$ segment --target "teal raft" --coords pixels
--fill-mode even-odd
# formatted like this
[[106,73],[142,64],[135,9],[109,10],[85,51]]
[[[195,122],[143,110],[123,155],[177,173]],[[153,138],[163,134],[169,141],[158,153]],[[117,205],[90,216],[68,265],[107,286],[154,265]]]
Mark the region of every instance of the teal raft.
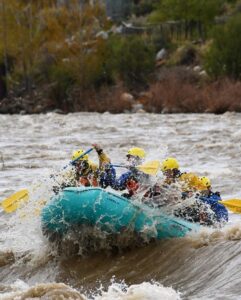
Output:
[[198,231],[199,225],[191,223],[176,217],[167,215],[161,212],[160,209],[155,209],[144,204],[136,205],[130,200],[123,197],[99,188],[72,187],[65,189],[52,199],[43,209],[41,214],[42,222],[42,227],[44,234],[56,234],[63,236],[72,228],[83,225],[95,226],[102,231],[108,234],[119,234],[127,230],[131,230],[138,234],[149,238],[162,239],[177,237],[182,237],[191,231]]

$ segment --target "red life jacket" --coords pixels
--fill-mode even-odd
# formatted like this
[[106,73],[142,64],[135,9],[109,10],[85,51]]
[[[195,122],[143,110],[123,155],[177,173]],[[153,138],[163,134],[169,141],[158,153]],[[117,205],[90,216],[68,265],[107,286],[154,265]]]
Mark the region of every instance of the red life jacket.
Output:
[[130,195],[132,195],[136,194],[137,191],[139,187],[139,183],[135,180],[133,179],[129,179],[126,184],[126,187]]

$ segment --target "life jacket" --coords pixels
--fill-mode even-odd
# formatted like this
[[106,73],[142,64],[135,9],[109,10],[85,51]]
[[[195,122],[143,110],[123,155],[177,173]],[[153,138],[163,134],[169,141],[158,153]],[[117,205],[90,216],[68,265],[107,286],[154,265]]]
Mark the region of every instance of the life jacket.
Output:
[[86,167],[82,170],[80,168],[79,172],[77,169],[77,176],[79,176],[78,182],[82,185],[87,187],[92,186],[98,186],[97,174],[97,170],[98,168],[96,164],[90,160],[89,159],[86,163]]
[[211,210],[215,213],[215,216],[218,222],[219,222],[223,221],[228,222],[228,212],[224,205],[223,205],[218,201],[221,201],[221,198],[219,193],[217,191],[216,193],[210,192],[208,196],[207,197],[201,196],[200,195],[198,199],[200,200],[204,203],[210,206]]
[[84,177],[80,177],[79,179],[79,183],[84,186],[86,187],[90,187],[91,185],[91,184],[88,178]]
[[99,185],[103,188],[107,188],[108,186],[113,187],[115,186],[116,177],[116,173],[114,168],[109,164],[106,164],[105,167],[105,169],[99,170],[98,178],[99,182]]
[[139,184],[136,179],[132,178],[131,178],[127,181],[126,186],[126,187],[128,191],[131,196],[135,194],[136,194],[137,190],[138,190],[140,185]]
[[111,166],[111,161],[109,157],[104,153],[103,149],[98,149],[97,152],[99,160],[99,167],[97,167],[97,174],[98,180],[96,180],[96,183],[103,188],[107,188],[109,186],[114,187],[115,185],[116,177],[116,173],[115,169]]

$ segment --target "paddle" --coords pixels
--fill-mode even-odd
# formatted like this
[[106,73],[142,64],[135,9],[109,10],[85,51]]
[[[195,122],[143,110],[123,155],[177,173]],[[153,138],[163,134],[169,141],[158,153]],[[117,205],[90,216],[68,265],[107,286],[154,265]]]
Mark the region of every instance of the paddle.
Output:
[[[10,213],[11,213],[17,210],[19,207],[21,203],[26,202],[29,200],[29,192],[26,188],[15,193],[8,198],[4,199],[0,204],[5,212]],[[68,167],[70,164],[73,165],[74,165],[74,163],[80,159],[85,155],[91,152],[94,148],[91,148],[89,149],[74,160],[69,162],[69,164],[64,167],[64,169]]]
[[226,207],[231,211],[235,213],[241,213],[241,199],[230,199],[228,200],[218,201],[219,203],[224,205]]
[[8,213],[12,213],[13,212],[19,207],[21,201],[22,202],[27,202],[29,198],[29,193],[27,189],[23,189],[15,193],[8,198],[7,198],[1,202],[1,205],[4,211]]
[[[141,171],[146,174],[151,175],[156,175],[160,168],[160,162],[158,160],[154,160],[143,164],[144,165],[140,165],[133,167]],[[131,168],[131,166],[121,165],[112,164],[113,167],[118,167],[127,168],[127,169]]]
[[71,162],[66,166],[65,167],[65,168],[68,167],[69,164],[70,164],[74,165],[76,161],[77,161],[82,158],[82,157],[86,155],[95,149],[93,148],[91,148],[89,149],[83,153],[78,157],[74,160],[70,161]]

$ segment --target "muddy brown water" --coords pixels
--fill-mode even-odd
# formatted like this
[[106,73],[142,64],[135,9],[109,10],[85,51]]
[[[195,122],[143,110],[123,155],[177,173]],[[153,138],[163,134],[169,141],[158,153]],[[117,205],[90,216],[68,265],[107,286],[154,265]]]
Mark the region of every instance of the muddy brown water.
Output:
[[[144,114],[123,114],[119,115],[79,113],[65,115],[51,114],[45,115],[19,116],[0,115],[0,200],[27,186],[31,192],[30,202],[13,214],[0,213],[0,299],[60,299],[60,295],[66,299],[140,299],[241,299],[241,216],[230,214],[230,222],[222,229],[206,229],[182,239],[155,242],[139,247],[138,245],[117,252],[101,251],[83,256],[75,254],[59,256],[54,248],[42,234],[39,214],[35,207],[37,203],[51,194],[50,174],[59,170],[68,163],[72,152],[80,147],[87,149],[94,143],[100,143],[115,163],[124,163],[126,151],[133,146],[143,147],[148,154],[146,160],[161,159],[171,155],[178,158],[182,169],[211,177],[214,189],[220,191],[224,199],[241,198],[240,182],[241,178],[241,114],[229,113],[220,116],[209,114],[180,114],[166,115]],[[96,153],[90,153],[91,160],[97,161]]]

